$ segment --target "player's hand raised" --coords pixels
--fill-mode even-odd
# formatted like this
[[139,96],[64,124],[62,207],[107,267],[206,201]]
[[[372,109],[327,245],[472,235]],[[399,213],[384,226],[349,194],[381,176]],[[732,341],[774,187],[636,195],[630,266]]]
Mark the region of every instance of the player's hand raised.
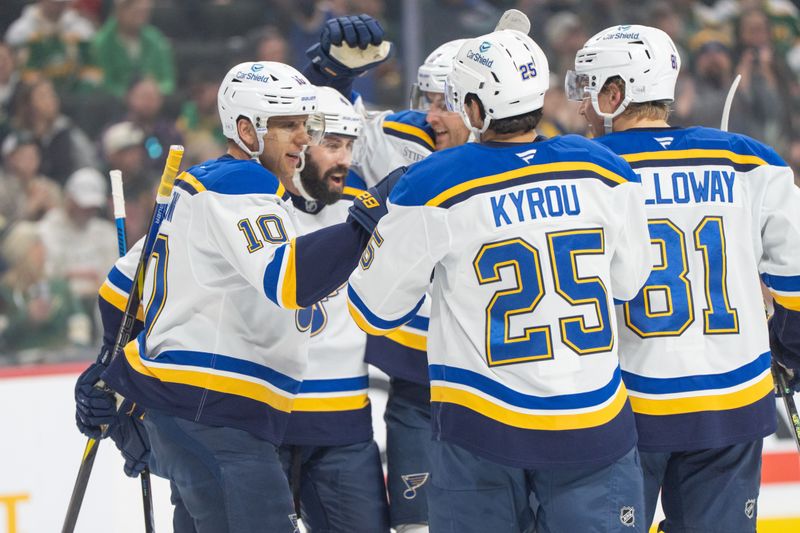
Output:
[[329,19],[323,27],[319,42],[308,49],[306,53],[313,63],[323,73],[333,78],[342,77],[355,77],[385,61],[389,57],[391,50],[391,43],[384,41],[384,31],[379,22],[369,15],[363,14],[355,16],[346,16]]

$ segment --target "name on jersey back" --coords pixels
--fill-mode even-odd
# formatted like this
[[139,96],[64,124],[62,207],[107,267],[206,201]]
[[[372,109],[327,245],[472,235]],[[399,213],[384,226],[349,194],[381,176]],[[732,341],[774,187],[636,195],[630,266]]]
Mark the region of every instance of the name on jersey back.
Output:
[[670,170],[663,172],[642,173],[640,177],[644,188],[647,205],[663,205],[686,204],[715,203],[734,204],[734,192],[735,172],[724,170],[695,170]]
[[542,187],[532,187],[515,191],[501,192],[488,197],[490,208],[496,227],[532,220],[555,217],[579,215],[581,211],[579,198],[576,185],[553,185]]

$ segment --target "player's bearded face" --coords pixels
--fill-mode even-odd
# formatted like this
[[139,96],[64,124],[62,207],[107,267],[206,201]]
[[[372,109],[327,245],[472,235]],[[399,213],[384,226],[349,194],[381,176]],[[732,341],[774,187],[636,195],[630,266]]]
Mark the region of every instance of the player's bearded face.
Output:
[[328,205],[336,202],[341,198],[352,159],[353,137],[329,134],[325,136],[319,146],[311,146],[306,149],[306,164],[300,175],[301,182],[306,191],[318,201]]

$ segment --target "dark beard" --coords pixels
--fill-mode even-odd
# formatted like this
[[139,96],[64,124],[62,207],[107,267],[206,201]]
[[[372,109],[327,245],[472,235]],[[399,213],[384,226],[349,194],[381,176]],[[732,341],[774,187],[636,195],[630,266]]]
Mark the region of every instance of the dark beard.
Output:
[[327,180],[332,174],[341,174],[346,176],[349,169],[343,165],[339,165],[331,168],[322,175],[318,166],[310,157],[306,156],[305,167],[300,173],[300,180],[306,192],[319,202],[325,205],[331,205],[338,201],[342,198],[342,192],[330,190]]

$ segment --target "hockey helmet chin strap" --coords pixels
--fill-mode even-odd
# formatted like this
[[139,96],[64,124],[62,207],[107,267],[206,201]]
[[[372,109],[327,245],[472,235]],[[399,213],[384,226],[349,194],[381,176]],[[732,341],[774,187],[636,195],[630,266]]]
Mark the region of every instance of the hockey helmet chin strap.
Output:
[[306,190],[302,184],[300,174],[305,166],[305,151],[307,147],[304,147],[303,151],[299,154],[300,162],[296,168],[292,177],[292,184],[296,187],[302,198],[309,202],[315,202],[318,200],[310,195]]
[[613,119],[623,113],[631,101],[631,97],[627,94],[616,110],[612,113],[606,113],[601,111],[599,107],[598,96],[598,91],[591,91],[590,95],[593,108],[597,115],[603,117],[604,131],[605,135],[613,132]]
[[267,134],[268,130],[266,127],[262,128],[257,128],[251,117],[246,116],[247,120],[249,120],[255,131],[258,144],[258,150],[254,151],[247,147],[247,146],[238,134],[238,129],[236,132],[234,141],[237,145],[239,147],[253,159],[260,163],[258,160],[259,156],[263,153],[264,147],[264,142],[263,137]]

